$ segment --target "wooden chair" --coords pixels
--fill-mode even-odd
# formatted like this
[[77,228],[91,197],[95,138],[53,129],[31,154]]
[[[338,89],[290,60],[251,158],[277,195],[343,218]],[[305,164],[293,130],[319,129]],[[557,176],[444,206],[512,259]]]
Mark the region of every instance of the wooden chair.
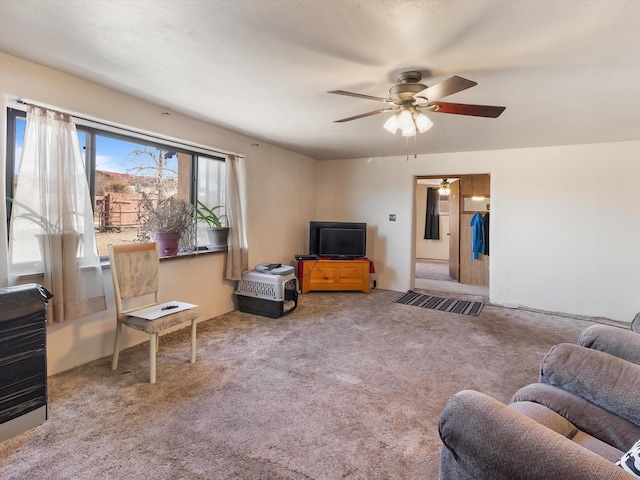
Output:
[[[153,320],[149,320],[135,316],[135,312],[158,304],[159,274],[159,259],[156,244],[152,242],[117,245],[108,245],[109,256],[116,303],[117,323],[111,369],[116,371],[118,363],[122,325],[148,333],[150,337],[150,383],[156,383],[156,356],[159,346],[159,333],[163,330],[182,323],[191,322],[191,346],[190,363],[196,363],[196,321],[199,315],[197,309],[189,309],[165,315]],[[147,297],[153,301],[144,305],[128,309],[123,309],[123,300],[133,299]]]

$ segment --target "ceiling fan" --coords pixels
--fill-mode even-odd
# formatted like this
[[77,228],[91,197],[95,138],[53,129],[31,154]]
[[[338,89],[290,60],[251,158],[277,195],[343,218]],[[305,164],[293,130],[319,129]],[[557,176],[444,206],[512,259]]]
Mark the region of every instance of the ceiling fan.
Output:
[[328,93],[350,96],[384,102],[387,107],[362,114],[337,120],[333,123],[341,123],[382,113],[394,112],[393,116],[385,123],[384,128],[394,134],[400,127],[404,136],[412,136],[416,134],[416,129],[421,132],[427,131],[433,124],[422,111],[493,118],[497,118],[507,107],[442,102],[437,99],[456,93],[477,85],[477,82],[457,76],[453,76],[430,87],[420,83],[423,75],[417,71],[409,71],[401,73],[397,79],[397,83],[391,87],[387,98],[378,97],[339,90],[329,91]]

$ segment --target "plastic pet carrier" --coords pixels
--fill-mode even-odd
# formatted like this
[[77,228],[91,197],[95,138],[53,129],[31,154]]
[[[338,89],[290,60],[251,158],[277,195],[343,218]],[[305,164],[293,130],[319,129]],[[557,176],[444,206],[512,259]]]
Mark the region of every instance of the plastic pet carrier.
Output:
[[243,273],[236,291],[240,311],[273,318],[278,318],[285,314],[292,312],[297,306],[299,291],[298,280],[294,273],[282,275],[252,271]]

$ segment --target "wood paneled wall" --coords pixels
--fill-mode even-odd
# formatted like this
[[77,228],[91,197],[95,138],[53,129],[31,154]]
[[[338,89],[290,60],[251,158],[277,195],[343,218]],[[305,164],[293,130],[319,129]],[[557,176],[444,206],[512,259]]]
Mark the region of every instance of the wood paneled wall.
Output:
[[460,282],[464,284],[487,286],[489,285],[489,256],[480,254],[478,260],[473,260],[472,253],[472,229],[470,225],[474,213],[464,213],[463,200],[465,196],[481,196],[490,197],[490,175],[486,174],[480,174],[476,175],[465,175],[460,177]]

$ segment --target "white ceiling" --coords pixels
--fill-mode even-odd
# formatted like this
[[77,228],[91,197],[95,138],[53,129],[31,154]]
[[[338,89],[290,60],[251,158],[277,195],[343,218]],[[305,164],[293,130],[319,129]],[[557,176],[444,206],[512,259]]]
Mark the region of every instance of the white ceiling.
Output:
[[[50,67],[141,98],[167,108],[318,159],[358,158],[419,153],[447,152],[617,141],[640,139],[640,0],[516,1],[338,0],[176,0],[172,1],[0,0],[0,51]],[[433,113],[434,128],[417,136],[417,143],[381,129],[388,113],[340,124],[332,121],[384,107],[380,102],[325,93],[337,89],[384,97],[400,71],[416,69],[430,74],[423,82],[430,86],[455,74],[478,82],[477,86],[445,98],[451,102],[507,106],[498,120]]]

